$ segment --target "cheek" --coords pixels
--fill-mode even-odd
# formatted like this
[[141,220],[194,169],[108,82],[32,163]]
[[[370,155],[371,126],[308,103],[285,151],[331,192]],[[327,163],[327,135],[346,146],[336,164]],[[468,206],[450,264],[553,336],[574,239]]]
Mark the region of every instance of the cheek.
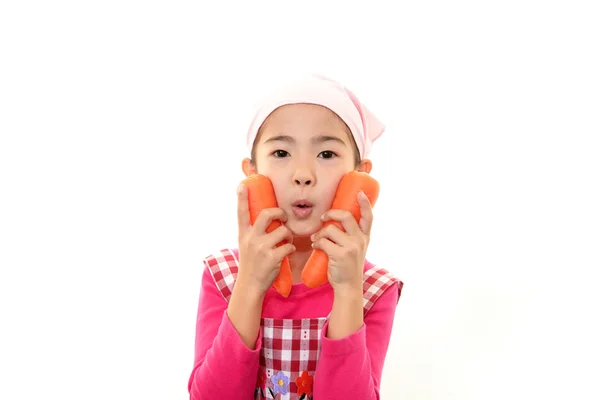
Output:
[[330,179],[324,186],[323,193],[323,197],[326,202],[325,205],[327,209],[330,209],[334,199],[337,189],[337,187],[341,179],[341,175],[338,179]]
[[274,189],[275,195],[278,200],[278,203],[286,200],[286,186],[284,182],[285,178],[281,176],[281,173],[277,173],[273,174],[272,171],[267,171],[263,174],[270,179]]

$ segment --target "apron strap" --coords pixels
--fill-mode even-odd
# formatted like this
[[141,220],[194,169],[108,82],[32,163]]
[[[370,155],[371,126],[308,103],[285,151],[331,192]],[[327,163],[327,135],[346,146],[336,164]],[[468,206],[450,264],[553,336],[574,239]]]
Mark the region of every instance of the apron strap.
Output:
[[[238,271],[237,255],[235,250],[225,248],[210,255],[203,260],[205,266],[209,269],[217,287],[226,301],[229,303]],[[397,284],[399,299],[403,286],[403,282],[388,270],[366,262],[368,267],[363,274],[363,309],[365,315],[371,308],[382,294],[391,287]]]

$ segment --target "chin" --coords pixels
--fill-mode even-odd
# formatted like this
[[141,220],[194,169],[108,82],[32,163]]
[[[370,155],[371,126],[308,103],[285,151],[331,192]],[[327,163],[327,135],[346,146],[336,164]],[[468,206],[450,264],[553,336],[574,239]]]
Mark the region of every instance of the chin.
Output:
[[314,233],[318,232],[322,226],[322,222],[319,220],[317,221],[289,221],[286,225],[293,235],[300,238],[305,237],[310,237]]

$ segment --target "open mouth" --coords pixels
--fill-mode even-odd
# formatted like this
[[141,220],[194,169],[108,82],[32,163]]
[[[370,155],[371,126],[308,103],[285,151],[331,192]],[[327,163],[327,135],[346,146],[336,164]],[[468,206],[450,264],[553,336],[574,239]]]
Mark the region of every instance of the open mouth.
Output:
[[293,211],[296,217],[301,218],[305,218],[309,216],[311,214],[313,206],[312,203],[311,203],[306,200],[300,200],[293,203],[292,206]]
[[306,208],[312,207],[313,206],[312,203],[307,200],[303,199],[295,201],[292,205],[293,207]]

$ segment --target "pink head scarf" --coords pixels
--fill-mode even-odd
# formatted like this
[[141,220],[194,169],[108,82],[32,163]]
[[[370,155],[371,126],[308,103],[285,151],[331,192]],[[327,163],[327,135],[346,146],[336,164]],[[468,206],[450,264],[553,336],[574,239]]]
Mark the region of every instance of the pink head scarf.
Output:
[[325,106],[338,115],[348,126],[358,147],[361,159],[369,155],[373,142],[383,134],[385,127],[358,99],[351,91],[335,81],[320,75],[311,75],[288,83],[271,93],[263,103],[256,113],[247,134],[247,146],[250,151],[259,129],[267,117],[278,107],[288,104],[307,103]]

